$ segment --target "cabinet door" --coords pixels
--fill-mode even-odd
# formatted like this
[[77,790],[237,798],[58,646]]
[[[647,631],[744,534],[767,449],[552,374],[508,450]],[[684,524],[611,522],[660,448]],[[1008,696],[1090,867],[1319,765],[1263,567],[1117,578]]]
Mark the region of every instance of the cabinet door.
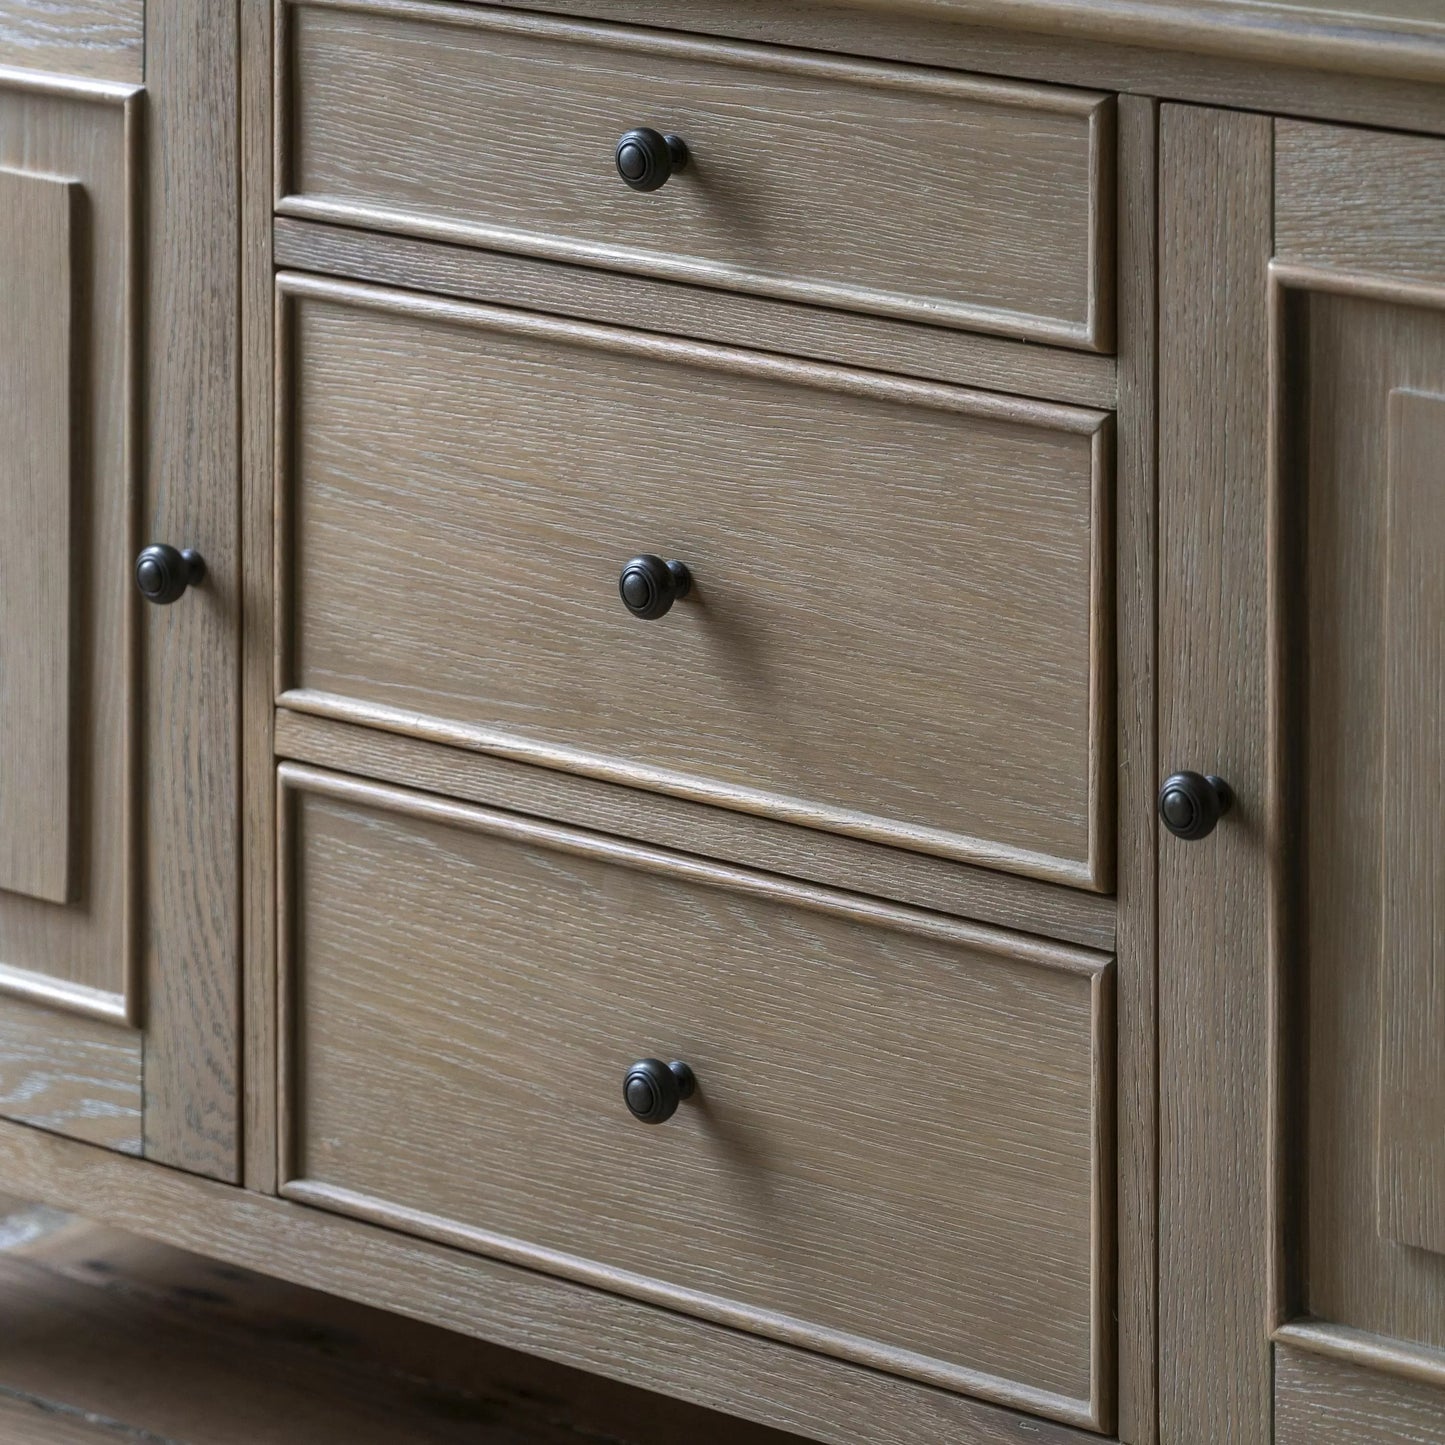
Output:
[[1445,409],[1445,143],[1166,106],[1161,147],[1160,737],[1163,766],[1225,777],[1235,804],[1206,838],[1160,836],[1162,1438],[1167,1441],[1445,1441]]
[[[238,611],[234,598],[235,458],[234,156],[225,154],[232,113],[220,39],[178,0],[155,0],[147,8],[146,85],[72,81],[6,70],[0,81],[0,503],[0,727],[0,1116],[227,1179],[237,1173],[235,685]],[[169,606],[147,607],[134,585],[137,551],[153,541],[198,549],[209,567],[205,581]]]

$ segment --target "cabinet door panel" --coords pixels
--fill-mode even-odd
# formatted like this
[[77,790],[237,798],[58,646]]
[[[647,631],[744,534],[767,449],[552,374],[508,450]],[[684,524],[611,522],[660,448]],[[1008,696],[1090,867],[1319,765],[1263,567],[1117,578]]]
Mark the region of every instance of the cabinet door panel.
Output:
[[[1238,799],[1215,833],[1194,843],[1165,838],[1160,853],[1161,1151],[1161,1387],[1165,1438],[1180,1441],[1384,1438],[1405,1419],[1422,1445],[1445,1441],[1445,829],[1441,806],[1445,727],[1445,286],[1425,274],[1445,250],[1445,144],[1280,122],[1273,151],[1254,119],[1165,106],[1162,195],[1160,734],[1163,766],[1220,772]],[[1328,190],[1339,222],[1325,223],[1310,177]]]

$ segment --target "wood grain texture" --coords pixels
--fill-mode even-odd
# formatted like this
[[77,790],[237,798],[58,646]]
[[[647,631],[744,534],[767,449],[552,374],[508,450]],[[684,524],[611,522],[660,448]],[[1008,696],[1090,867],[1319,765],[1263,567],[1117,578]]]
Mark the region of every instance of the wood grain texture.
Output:
[[[52,530],[6,568],[5,708],[16,728],[7,731],[7,769],[21,762],[26,731],[16,710],[30,691],[45,645],[51,718],[35,717],[35,727],[53,727],[52,774],[38,792],[10,773],[5,784],[6,847],[42,859],[59,845],[66,875],[53,900],[11,890],[0,893],[0,995],[20,996],[92,1018],[134,1020],[138,1004],[130,913],[136,872],[130,830],[134,794],[130,769],[133,613],[129,571],[135,484],[135,298],[136,102],[130,88],[44,80],[0,74],[0,165],[20,188],[60,185],[37,177],[64,177],[70,237],[51,236],[46,264],[69,258],[69,319],[61,321],[69,362],[33,338],[11,373],[12,446],[22,445],[19,430],[48,414],[65,435],[33,436],[40,451],[5,484],[6,536],[24,538],[35,526],[16,514],[29,484],[49,472]],[[20,325],[21,309],[43,303],[46,290],[36,276],[7,291],[11,320]],[[60,634],[51,633],[34,605],[59,611]],[[12,193],[9,221],[25,225],[25,208]],[[23,755],[26,771],[43,766],[33,747]]]
[[[407,0],[318,0],[282,10],[278,209],[287,214],[433,236],[737,290],[1106,351],[1112,345],[1112,107],[1104,96],[1012,86],[914,70]],[[689,168],[652,196],[633,193],[616,176],[611,153],[620,133],[643,123],[683,135],[693,156]],[[491,156],[507,156],[508,184],[498,186]]]
[[[593,835],[287,765],[285,964],[283,1193],[864,1363],[1098,1428],[1110,1377],[1106,1323],[1113,1283],[1106,1251],[1111,985],[1108,959]],[[653,1054],[690,1061],[700,1080],[700,1099],[660,1130],[637,1125],[616,1096],[631,1060]],[[659,1196],[687,1200],[688,1229],[655,1206]],[[899,1106],[926,1070],[929,1107]]]
[[[1391,429],[1391,392],[1445,392],[1445,293],[1436,292],[1437,306],[1401,306],[1366,295],[1292,291],[1294,348],[1285,360],[1297,442],[1286,476],[1301,500],[1303,573],[1293,579],[1305,624],[1299,646],[1308,663],[1295,750],[1301,759],[1307,824],[1297,865],[1304,884],[1300,921],[1307,1004],[1296,1022],[1301,1054],[1308,1062],[1292,1134],[1302,1155],[1302,1201],[1291,1221],[1300,1254],[1298,1313],[1407,1344],[1445,1349],[1445,1255],[1403,1247],[1380,1234],[1381,1125],[1396,1106],[1429,1136],[1429,1084],[1413,1099],[1382,1097],[1382,1063],[1392,1076],[1409,1038],[1418,1037],[1427,1076],[1439,1007],[1429,978],[1438,946],[1439,912],[1419,890],[1429,887],[1429,835],[1407,833],[1401,811],[1419,789],[1425,809],[1440,790],[1402,764],[1409,753],[1425,759],[1438,742],[1439,709],[1429,703],[1413,716],[1402,709],[1413,688],[1439,688],[1439,607],[1430,594],[1438,567],[1438,453],[1428,456],[1415,498],[1412,544],[1437,549],[1415,581],[1408,610],[1391,612],[1391,562],[1409,558],[1391,549],[1390,505],[1396,490],[1390,469],[1408,440]],[[1426,1220],[1445,1187],[1439,1172],[1410,1180],[1412,1198]],[[1419,651],[1401,657],[1412,638]]]
[[[1093,413],[488,308],[283,275],[278,485],[281,519],[280,691],[288,704],[789,821],[1101,890],[1109,887],[1110,485],[1109,418]],[[639,623],[618,602],[615,579],[626,558],[648,550],[689,562],[695,592],[658,623]]]
[[[1155,98],[1439,134],[1445,129],[1445,91],[1438,85],[1393,75],[1311,69],[1245,57],[1230,47],[1241,31],[1226,24],[1218,33],[1219,47],[1170,50],[1131,41],[1125,24],[1108,40],[1067,33],[1057,26],[1039,32],[1012,24],[951,18],[915,7],[847,0],[795,0],[784,8],[766,0],[652,0],[646,15],[651,26],[948,68],[964,68],[975,73],[1130,93]],[[627,22],[637,20],[636,0],[492,0],[500,8]],[[1083,19],[1105,10],[1083,0],[1063,0]],[[1338,52],[1342,57],[1353,53],[1347,43]],[[1158,0],[1173,12],[1173,0]]]
[[141,1049],[139,1037],[132,1031],[11,999],[0,1010],[0,1115],[127,1153],[140,1153],[141,1128]]
[[272,171],[273,7],[271,0],[240,0],[240,205],[244,242],[240,252],[241,518],[242,593],[241,760],[242,1093],[243,1099],[242,1177],[247,1187],[272,1193],[276,1186],[275,886],[274,673],[275,600],[273,383],[275,367],[273,276],[271,243],[273,191]]
[[1445,488],[1439,477],[1445,454],[1445,395],[1396,390],[1389,397],[1387,494],[1385,503],[1383,820],[1380,1036],[1379,1201],[1381,1234],[1402,1244],[1445,1254],[1445,922],[1445,817],[1439,805],[1439,785],[1445,777]]
[[[496,1347],[422,1323],[223,1264],[41,1206],[11,1205],[0,1199],[0,1296],[5,1299],[7,1329],[0,1337],[0,1399],[30,1405],[32,1421],[92,1421],[105,1441],[174,1445],[402,1445],[659,1445],[802,1445],[798,1438]],[[18,1445],[8,1417],[0,1406],[0,1439]],[[41,1434],[43,1445],[65,1438]]]
[[76,297],[72,250],[73,182],[0,168],[0,271],[12,281],[0,293],[0,534],[8,540],[5,585],[0,591],[0,638],[4,638],[4,663],[0,670],[0,721],[6,741],[0,751],[0,889],[55,903],[67,903],[71,895],[71,807],[72,579],[66,561],[71,555],[73,330]]
[[1165,106],[1160,125],[1159,771],[1191,768],[1227,777],[1238,799],[1227,824],[1201,843],[1162,839],[1159,858],[1160,1199],[1159,1322],[1160,1438],[1181,1445],[1266,1445],[1270,1438],[1269,1270],[1273,1252],[1268,1135],[1274,906],[1269,675],[1270,366],[1266,285],[1271,245],[1271,125],[1263,118]]
[[1156,1327],[1157,1179],[1157,950],[1155,789],[1158,776],[1155,733],[1157,465],[1157,104],[1135,96],[1119,101],[1119,382],[1117,504],[1117,702],[1118,1112],[1119,1436],[1130,1445],[1151,1445],[1157,1437]]
[[1282,260],[1326,265],[1357,274],[1445,282],[1445,215],[1438,200],[1445,191],[1445,141],[1282,120],[1277,123],[1277,251]]
[[6,66],[136,84],[143,82],[143,0],[0,0],[0,58]]
[[236,0],[146,0],[148,208],[147,213],[146,485],[143,514],[148,539],[198,549],[207,562],[207,580],[174,606],[147,608],[144,623],[144,858],[148,885],[144,961],[146,1000],[146,1154],[153,1159],[230,1180],[239,1171],[239,782],[240,624],[238,371],[240,291]]
[[1414,1343],[1327,1321],[1301,1317],[1278,1325],[1271,1335],[1277,1344],[1401,1381],[1426,1385],[1439,1392],[1445,1392],[1445,1349]]
[[1331,1445],[1445,1445],[1445,1394],[1432,1387],[1386,1378],[1370,1371],[1324,1359],[1316,1355],[1281,1347],[1276,1352],[1275,1412],[1277,1445],[1315,1445],[1326,1440]]
[[1118,400],[1114,358],[938,327],[657,280],[497,252],[280,217],[274,222],[275,260],[280,268],[341,276],[387,286],[518,307],[815,360],[864,366],[877,370],[1110,410]]
[[656,845],[712,857],[1109,952],[1115,947],[1115,903],[1112,898],[851,839],[551,770],[404,735],[283,709],[276,716],[275,737],[278,756],[469,801],[630,837]]
[[630,1300],[359,1222],[133,1160],[123,1160],[72,1141],[0,1121],[0,1169],[7,1189],[208,1255],[565,1363],[837,1445],[1085,1445],[1099,1437],[763,1340]]

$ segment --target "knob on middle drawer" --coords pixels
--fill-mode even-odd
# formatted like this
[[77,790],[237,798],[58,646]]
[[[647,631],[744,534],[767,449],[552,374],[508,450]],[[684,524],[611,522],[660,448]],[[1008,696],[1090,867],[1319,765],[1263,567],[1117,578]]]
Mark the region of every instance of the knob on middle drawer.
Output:
[[640,191],[653,191],[664,185],[674,172],[685,168],[688,161],[688,147],[679,136],[661,133],[648,126],[627,131],[617,142],[614,157],[618,174],[630,188]]
[[691,589],[692,581],[689,569],[682,561],[664,559],[654,554],[643,554],[628,560],[619,576],[619,594],[624,604],[634,616],[648,621],[663,617],[676,601],[686,597]]

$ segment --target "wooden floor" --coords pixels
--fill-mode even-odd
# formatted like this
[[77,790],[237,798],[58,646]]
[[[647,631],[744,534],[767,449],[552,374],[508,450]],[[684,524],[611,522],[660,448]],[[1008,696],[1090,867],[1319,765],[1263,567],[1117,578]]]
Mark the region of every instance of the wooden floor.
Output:
[[753,1427],[426,1326],[244,1272],[0,1196],[0,1441],[5,1445],[460,1445],[800,1445],[796,1438]]

